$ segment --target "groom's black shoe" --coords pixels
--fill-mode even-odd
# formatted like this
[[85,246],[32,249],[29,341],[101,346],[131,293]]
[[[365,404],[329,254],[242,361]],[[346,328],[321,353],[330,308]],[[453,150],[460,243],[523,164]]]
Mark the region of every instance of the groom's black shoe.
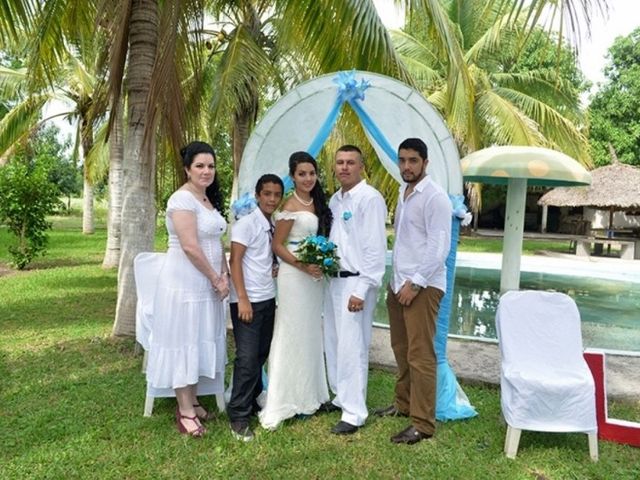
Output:
[[321,404],[319,408],[318,409],[319,412],[324,413],[329,413],[341,410],[338,406],[336,406],[332,401],[328,401],[322,404]]
[[339,421],[331,430],[331,434],[332,433],[339,435],[345,435],[354,434],[359,428],[359,427],[348,423],[343,421]]
[[395,406],[396,405],[392,405],[387,407],[381,408],[374,410],[374,415],[381,417],[393,416],[396,417],[398,416],[403,417],[408,417],[409,415],[405,413],[398,410]]

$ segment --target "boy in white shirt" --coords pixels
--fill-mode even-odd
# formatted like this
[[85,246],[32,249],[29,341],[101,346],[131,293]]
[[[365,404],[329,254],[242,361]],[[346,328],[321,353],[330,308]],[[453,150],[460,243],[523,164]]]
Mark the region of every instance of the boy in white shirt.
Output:
[[239,219],[233,226],[231,232],[231,245],[230,268],[233,289],[230,296],[230,310],[236,347],[236,355],[234,363],[232,395],[227,408],[232,433],[238,440],[249,441],[254,437],[249,420],[259,409],[256,399],[263,390],[262,377],[262,368],[268,356],[273,332],[276,303],[275,302],[276,290],[274,278],[277,271],[277,262],[271,248],[273,229],[271,216],[282,200],[284,187],[281,178],[273,174],[267,174],[260,177],[257,182],[255,192],[258,207],[249,214]]

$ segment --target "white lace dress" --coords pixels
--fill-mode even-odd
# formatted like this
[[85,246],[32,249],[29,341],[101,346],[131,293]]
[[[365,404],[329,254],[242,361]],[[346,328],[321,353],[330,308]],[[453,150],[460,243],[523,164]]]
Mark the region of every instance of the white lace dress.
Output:
[[215,210],[209,210],[188,191],[178,190],[170,198],[167,205],[166,222],[169,237],[167,254],[159,257],[163,263],[160,268],[155,289],[143,289],[146,295],[153,295],[153,309],[150,325],[149,349],[146,373],[150,393],[158,397],[174,395],[173,389],[198,384],[198,394],[211,394],[224,392],[224,374],[226,359],[226,329],[225,302],[219,300],[207,278],[193,265],[181,248],[171,217],[174,211],[190,211],[196,213],[198,242],[209,262],[217,273],[221,271],[223,253],[220,240],[227,227],[224,218]]
[[[313,414],[329,397],[323,351],[322,315],[324,281],[316,281],[309,275],[284,262],[281,262],[277,279],[277,306],[274,331],[268,364],[268,386],[265,406],[259,414],[260,423],[264,428],[274,429],[284,420],[298,414]],[[282,211],[275,214],[275,220],[286,219],[294,219],[287,246],[290,251],[295,251],[300,241],[307,236],[316,234],[319,219],[312,213],[303,211],[296,212]]]

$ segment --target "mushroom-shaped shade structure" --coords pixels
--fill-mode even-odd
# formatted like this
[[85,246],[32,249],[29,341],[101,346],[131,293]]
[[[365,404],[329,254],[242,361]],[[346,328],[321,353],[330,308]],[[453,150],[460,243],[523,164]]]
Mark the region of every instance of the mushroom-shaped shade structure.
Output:
[[480,150],[467,155],[461,162],[464,181],[492,184],[508,184],[503,245],[501,280],[501,292],[519,289],[520,273],[520,261],[522,246],[527,185],[548,186],[575,186],[588,185],[592,182],[589,172],[575,160],[563,153],[542,147],[516,146],[497,146]]

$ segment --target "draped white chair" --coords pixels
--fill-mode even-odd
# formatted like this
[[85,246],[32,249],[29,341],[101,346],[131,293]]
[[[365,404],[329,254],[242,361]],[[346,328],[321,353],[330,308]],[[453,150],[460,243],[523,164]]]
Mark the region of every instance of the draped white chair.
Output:
[[496,323],[501,354],[501,407],[507,426],[505,452],[507,457],[515,459],[522,430],[553,432],[582,432],[587,434],[591,459],[596,462],[598,458],[596,406],[594,379],[583,356],[580,315],[575,302],[563,293],[536,291],[509,291],[501,297],[497,311]]
[[[149,340],[151,332],[151,323],[153,319],[153,300],[158,279],[164,262],[165,253],[143,252],[137,255],[134,260],[134,273],[138,300],[136,307],[136,340],[144,350],[142,372],[146,372],[147,354],[149,347]],[[147,384],[146,395],[143,415],[147,417],[152,415],[155,397],[164,398],[175,397],[174,389],[160,389],[154,388]],[[220,411],[224,411],[226,406],[223,392],[215,395],[217,406]],[[211,394],[209,385],[198,385],[198,395],[204,395]]]

